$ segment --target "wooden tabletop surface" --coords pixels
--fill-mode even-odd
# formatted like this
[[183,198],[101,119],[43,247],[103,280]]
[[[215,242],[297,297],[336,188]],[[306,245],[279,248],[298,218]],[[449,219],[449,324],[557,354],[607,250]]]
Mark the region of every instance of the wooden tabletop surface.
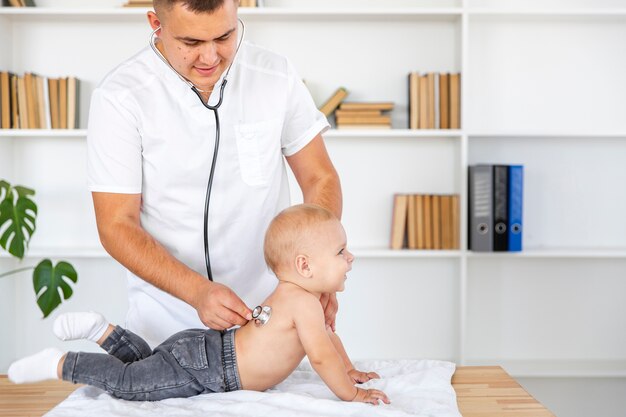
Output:
[[[553,417],[555,416],[531,396],[512,378],[502,368],[495,366],[488,367],[458,367],[452,379],[452,384],[456,390],[459,409],[464,417]],[[49,381],[33,384],[16,385],[9,382],[4,374],[0,378],[0,417],[40,417],[67,397],[78,386],[62,381]]]

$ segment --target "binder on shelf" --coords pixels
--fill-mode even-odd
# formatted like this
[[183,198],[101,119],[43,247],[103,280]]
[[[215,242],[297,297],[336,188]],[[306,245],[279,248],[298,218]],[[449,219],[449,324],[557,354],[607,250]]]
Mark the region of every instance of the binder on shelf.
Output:
[[494,165],[493,170],[493,192],[494,196],[493,223],[493,250],[499,252],[508,250],[508,165]]
[[508,250],[513,252],[522,250],[522,234],[523,230],[522,226],[523,222],[522,218],[523,196],[523,165],[510,165],[508,168],[508,199],[509,203],[508,222]]
[[469,231],[468,235],[469,239],[469,248],[474,251],[489,252],[493,250],[493,235],[492,231],[493,221],[493,165],[476,165],[469,167]]

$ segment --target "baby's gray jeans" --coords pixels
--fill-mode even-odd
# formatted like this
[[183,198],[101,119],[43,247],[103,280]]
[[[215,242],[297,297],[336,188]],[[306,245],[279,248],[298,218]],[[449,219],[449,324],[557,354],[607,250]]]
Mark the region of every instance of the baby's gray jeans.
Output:
[[130,331],[118,326],[103,343],[102,347],[108,354],[98,353],[68,352],[62,370],[62,380],[91,385],[103,389],[115,397],[127,400],[152,401],[176,397],[188,397],[204,393],[234,391],[241,388],[235,353],[234,336],[235,330],[230,330],[224,333],[209,329],[193,329],[181,331],[172,336],[152,351],[144,340]]

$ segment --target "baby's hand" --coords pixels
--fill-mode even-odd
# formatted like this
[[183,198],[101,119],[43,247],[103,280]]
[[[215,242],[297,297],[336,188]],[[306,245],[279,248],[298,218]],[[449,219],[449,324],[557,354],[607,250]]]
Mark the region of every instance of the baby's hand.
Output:
[[373,372],[365,372],[359,371],[355,369],[351,369],[353,370],[348,371],[348,376],[352,379],[353,383],[364,383],[370,380],[371,379],[379,379],[380,377],[377,373]]
[[386,404],[390,404],[390,400],[388,398],[385,393],[379,390],[371,389],[362,389],[357,387],[357,392],[355,398],[351,401],[356,402],[361,402],[370,403],[374,405],[379,405],[379,401],[383,401]]

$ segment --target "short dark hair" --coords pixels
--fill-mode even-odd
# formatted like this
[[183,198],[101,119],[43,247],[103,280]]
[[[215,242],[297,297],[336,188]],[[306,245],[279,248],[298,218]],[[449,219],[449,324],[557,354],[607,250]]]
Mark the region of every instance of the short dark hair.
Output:
[[216,10],[222,6],[226,0],[153,0],[153,6],[158,13],[158,9],[163,9],[168,10],[172,8],[176,3],[182,3],[188,9],[193,12],[212,12]]

